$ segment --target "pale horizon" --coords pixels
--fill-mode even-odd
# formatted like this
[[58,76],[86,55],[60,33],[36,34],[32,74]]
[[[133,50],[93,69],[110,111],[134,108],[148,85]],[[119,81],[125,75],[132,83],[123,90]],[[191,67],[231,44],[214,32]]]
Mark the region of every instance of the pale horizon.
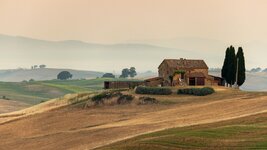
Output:
[[[63,57],[58,57],[58,61],[63,61],[59,64],[54,57],[49,57],[49,54],[52,50],[37,52],[31,50],[23,49],[23,54],[15,49],[11,53],[5,49],[0,49],[6,55],[0,55],[0,69],[14,68],[19,67],[30,67],[29,64],[38,64],[41,62],[53,68],[65,68],[89,70],[104,71],[111,71],[114,64],[110,64],[110,62],[116,63],[114,70],[118,71],[125,66],[135,66],[142,71],[149,70],[155,71],[158,64],[164,58],[192,58],[205,59],[210,68],[221,67],[225,50],[228,46],[233,45],[237,48],[241,45],[244,49],[247,60],[247,70],[256,67],[267,68],[264,55],[267,47],[267,19],[267,2],[263,0],[202,0],[200,1],[190,0],[113,0],[45,0],[0,0],[0,34],[12,36],[21,36],[29,38],[51,41],[57,41],[76,40],[89,43],[108,44],[116,44],[135,43],[146,44],[169,48],[174,48],[180,50],[184,50],[196,55],[183,55],[178,52],[168,53],[164,51],[144,66],[145,60],[127,62],[126,59],[122,61],[107,61],[103,65],[95,66],[80,65],[83,63],[96,63],[96,61],[83,59],[79,60],[76,57],[83,57],[90,54],[87,52],[81,53],[74,56],[72,64],[62,63],[68,61]],[[102,63],[101,56],[105,53],[99,53],[99,60],[96,64]],[[72,54],[67,54],[67,58],[71,59]],[[198,55],[205,52],[207,56]],[[43,54],[38,56],[39,52]],[[34,54],[35,58],[30,54]]]

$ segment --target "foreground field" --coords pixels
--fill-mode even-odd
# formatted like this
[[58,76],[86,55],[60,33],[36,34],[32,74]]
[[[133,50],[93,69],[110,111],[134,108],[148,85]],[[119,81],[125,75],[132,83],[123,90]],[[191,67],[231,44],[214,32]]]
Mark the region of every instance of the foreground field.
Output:
[[136,150],[134,149],[143,150],[164,150],[187,149],[267,149],[267,113],[263,113],[256,115],[215,123],[200,125],[178,128],[170,129],[140,136],[127,140],[116,143],[99,149],[106,150]]
[[[228,130],[236,129],[231,127],[221,130],[212,124],[211,129],[206,131],[199,127],[188,127],[189,126],[220,122],[259,114],[267,112],[267,93],[260,93],[244,92],[233,90],[227,90],[223,88],[218,88],[216,93],[212,95],[204,97],[184,96],[170,95],[172,96],[153,96],[161,103],[150,105],[137,105],[133,104],[125,105],[99,106],[84,108],[85,100],[89,98],[91,94],[75,95],[83,99],[81,102],[63,103],[59,102],[66,101],[67,97],[42,104],[26,111],[22,111],[19,113],[15,113],[0,115],[0,133],[0,149],[23,149],[27,150],[32,149],[56,149],[60,150],[71,149],[92,149],[96,148],[111,149],[126,149],[135,148],[143,138],[149,141],[146,137],[159,138],[159,143],[164,143],[164,135],[169,136],[169,133],[175,133],[177,139],[182,136],[189,137],[196,134],[207,136],[213,136],[212,132],[216,133],[219,141],[220,135]],[[113,143],[138,136],[144,134],[148,134],[134,139],[126,141],[127,145],[121,143],[113,145],[108,145]],[[260,121],[255,120],[255,124],[254,129],[261,130],[264,126],[264,121],[262,127]],[[251,127],[240,128],[241,132],[248,133]],[[196,141],[200,146],[205,145],[196,139],[191,140],[189,143]],[[166,145],[155,144],[157,148],[166,148]],[[171,148],[179,148],[179,144],[174,143]],[[148,144],[140,145],[140,148],[146,149]],[[166,130],[166,131],[153,134],[149,134],[158,131]],[[156,148],[152,141],[151,149]],[[137,97],[141,95],[135,95],[130,91],[129,93]],[[179,134],[175,131],[184,131]],[[188,133],[186,131],[191,131],[190,128],[195,129]],[[70,99],[75,101],[75,96]],[[178,129],[165,130],[171,128],[176,128]],[[255,138],[264,138],[259,137],[255,134]],[[236,132],[233,132],[233,139]],[[229,141],[231,144],[235,141]],[[225,125],[220,123],[217,125]],[[187,127],[189,128],[179,128],[181,127]]]

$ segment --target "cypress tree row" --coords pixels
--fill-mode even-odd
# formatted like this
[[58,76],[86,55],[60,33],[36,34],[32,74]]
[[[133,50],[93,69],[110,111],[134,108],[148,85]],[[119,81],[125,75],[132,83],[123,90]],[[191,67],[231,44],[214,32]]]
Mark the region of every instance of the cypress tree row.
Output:
[[228,87],[228,84],[232,87],[236,81],[237,65],[237,59],[239,60],[238,63],[238,71],[237,82],[238,86],[241,86],[245,81],[246,77],[245,72],[246,74],[245,64],[245,60],[243,51],[242,47],[239,47],[237,55],[235,53],[235,48],[232,46],[231,46],[227,48],[225,56],[224,62],[221,73],[223,79],[224,78],[226,81]]
[[238,50],[236,57],[238,60],[238,78],[237,85],[239,86],[243,85],[244,81],[245,83],[246,78],[246,74],[245,61],[244,55],[242,47],[239,47]]

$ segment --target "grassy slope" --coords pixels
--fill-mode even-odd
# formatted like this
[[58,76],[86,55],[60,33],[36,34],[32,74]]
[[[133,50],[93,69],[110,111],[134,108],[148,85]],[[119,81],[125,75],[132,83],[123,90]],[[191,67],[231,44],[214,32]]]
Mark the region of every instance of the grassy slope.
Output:
[[233,120],[216,123],[195,126],[179,128],[170,129],[141,136],[124,141],[116,143],[100,149],[114,149],[118,150],[127,149],[127,150],[134,149],[143,150],[166,149],[218,149],[267,149],[267,112],[262,114],[256,115]]
[[69,80],[65,81],[53,80],[46,81],[26,82],[0,82],[0,97],[5,96],[10,99],[25,102],[29,104],[37,104],[41,102],[41,101],[45,101],[54,98],[60,97],[66,94],[71,93],[87,92],[90,91],[101,90],[103,87],[103,82],[107,80],[117,80],[115,79],[106,79],[98,78],[100,79],[82,80]]
[[[224,119],[260,112],[267,109],[266,100],[267,93],[242,92],[242,91],[218,89],[218,93],[204,97],[198,97],[179,95],[155,96],[160,102],[169,101],[173,105],[117,105],[93,107],[89,107],[85,109],[84,105],[79,105],[88,100],[86,93],[82,95],[85,98],[77,103],[76,98],[82,98],[80,94],[67,95],[61,98],[44,103],[30,108],[25,112],[25,110],[7,115],[0,116],[0,121],[15,117],[16,121],[0,125],[0,133],[5,136],[0,136],[0,145],[6,149],[47,149],[52,149],[56,147],[59,149],[91,149],[96,147],[100,147],[115,141],[119,141],[145,133],[162,130],[167,128],[180,126],[187,126],[192,123],[199,124],[204,123],[201,121],[213,122]],[[231,121],[226,121],[218,123],[171,129],[141,136],[104,147],[104,149],[178,149],[190,148],[193,149],[199,148],[204,149],[215,149],[222,148],[227,149],[223,146],[231,147],[229,149],[237,148],[242,149],[248,146],[254,148],[264,147],[266,143],[266,136],[267,113],[253,117],[248,117]],[[29,116],[17,119],[15,114],[27,115],[29,111]],[[75,104],[68,107],[63,107],[69,104]],[[29,123],[31,126],[30,130],[28,127]],[[38,115],[32,111],[37,111]],[[18,145],[23,145],[20,147],[15,147]],[[53,112],[50,110],[56,108]],[[15,129],[11,131],[8,129]]]

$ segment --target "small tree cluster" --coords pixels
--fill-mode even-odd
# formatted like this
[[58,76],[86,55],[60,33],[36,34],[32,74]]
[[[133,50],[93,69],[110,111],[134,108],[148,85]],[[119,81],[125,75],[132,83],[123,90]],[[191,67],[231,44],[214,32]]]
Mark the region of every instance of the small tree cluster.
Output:
[[136,68],[134,67],[130,67],[130,69],[126,68],[123,69],[121,74],[120,77],[121,78],[128,78],[130,76],[132,78],[136,76],[137,75]]
[[46,68],[46,65],[42,64],[40,65],[35,65],[31,66],[31,69],[36,69],[41,68],[39,69]]
[[65,80],[70,79],[74,76],[69,72],[67,71],[63,71],[61,72],[57,75],[57,79],[61,80]]

